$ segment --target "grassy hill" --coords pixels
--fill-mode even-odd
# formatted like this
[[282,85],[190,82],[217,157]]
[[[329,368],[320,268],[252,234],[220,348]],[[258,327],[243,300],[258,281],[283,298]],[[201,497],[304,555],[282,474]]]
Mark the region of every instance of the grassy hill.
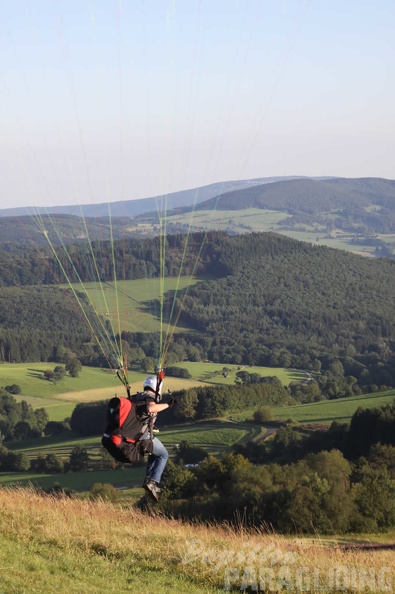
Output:
[[333,592],[338,589],[353,591],[365,591],[365,586],[370,586],[369,591],[376,592],[393,577],[393,552],[384,550],[346,550],[319,539],[287,539],[264,529],[249,534],[242,526],[233,530],[226,526],[201,526],[165,519],[152,512],[145,514],[124,504],[43,496],[31,490],[0,489],[0,556],[3,568],[1,592],[47,594],[55,591],[60,594],[98,594],[104,592],[121,593],[143,591],[148,594],[170,594],[187,592],[193,594],[215,594],[226,590],[245,591],[249,585],[265,592],[292,588],[292,592]]
[[314,403],[274,409],[274,418],[281,420],[286,420],[290,418],[301,423],[315,423],[330,424],[334,421],[341,423],[349,423],[354,413],[359,407],[366,408],[378,408],[384,405],[392,405],[395,399],[395,389],[389,391],[363,395],[333,400],[326,400]]

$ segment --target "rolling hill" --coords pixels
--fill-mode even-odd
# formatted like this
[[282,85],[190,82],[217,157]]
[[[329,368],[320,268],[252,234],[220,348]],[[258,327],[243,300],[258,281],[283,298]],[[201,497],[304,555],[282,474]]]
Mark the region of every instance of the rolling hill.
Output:
[[217,209],[243,209],[251,207],[265,208],[274,210],[312,214],[323,213],[341,209],[362,209],[374,206],[391,210],[395,210],[395,181],[377,178],[362,178],[358,179],[338,178],[332,178],[324,180],[308,179],[299,179],[287,180],[230,191],[221,194],[217,197],[201,203],[195,207],[200,210]]
[[[166,199],[168,208],[173,208],[187,206],[207,200],[223,192],[231,191],[272,182],[285,178],[275,177],[219,182],[196,188],[175,192],[160,196],[132,200],[116,201],[110,204],[112,216],[127,217],[133,217],[143,213],[156,211],[162,200]],[[60,214],[90,217],[109,217],[109,206],[107,202],[98,204],[66,205],[42,207],[38,204],[33,207],[24,207],[0,209],[0,217],[28,216],[41,214],[54,215]]]
[[[187,234],[192,231],[225,230],[232,234],[271,230],[299,239],[315,242],[320,241],[328,245],[378,256],[394,257],[395,249],[395,181],[381,178],[266,178],[220,183],[152,198],[104,204],[27,209],[0,209],[0,244],[7,250],[46,245],[48,237],[54,245],[102,240],[157,236],[161,231],[159,212],[166,215],[166,232]],[[341,243],[334,241],[340,237]]]

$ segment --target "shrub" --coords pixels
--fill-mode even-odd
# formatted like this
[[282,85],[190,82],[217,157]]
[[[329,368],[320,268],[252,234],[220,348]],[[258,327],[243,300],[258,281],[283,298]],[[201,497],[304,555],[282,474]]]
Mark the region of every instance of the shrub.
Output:
[[260,407],[258,410],[253,413],[253,418],[255,422],[263,423],[264,422],[268,422],[273,420],[273,414],[272,410],[268,407]]
[[89,498],[94,500],[99,498],[113,502],[117,501],[119,497],[119,493],[118,492],[113,485],[105,483],[106,484],[99,483],[95,483],[90,490]]
[[12,384],[5,387],[5,390],[9,393],[15,395],[21,394],[22,390],[20,386],[16,384]]
[[166,375],[170,377],[174,377],[186,379],[190,379],[193,377],[192,376],[188,370],[186,369],[174,366],[171,366],[166,368]]

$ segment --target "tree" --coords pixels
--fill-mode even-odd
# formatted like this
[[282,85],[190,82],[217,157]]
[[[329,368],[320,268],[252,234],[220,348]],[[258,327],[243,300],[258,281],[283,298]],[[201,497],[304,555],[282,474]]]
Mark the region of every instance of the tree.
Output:
[[49,473],[58,473],[63,472],[64,468],[64,463],[54,454],[49,454],[45,457],[43,466],[44,468],[44,472]]
[[65,368],[69,375],[74,378],[78,377],[79,374],[82,368],[82,366],[79,360],[75,358],[73,358],[66,364]]
[[19,440],[23,440],[29,437],[31,432],[31,427],[28,422],[24,421],[19,421],[15,426],[13,432],[14,439]]
[[140,365],[142,370],[143,371],[147,373],[153,373],[156,365],[155,361],[156,360],[151,357],[146,357],[141,360],[141,361]]
[[176,377],[186,379],[190,379],[193,377],[187,369],[175,366],[169,366],[171,367],[166,367],[166,376],[171,377]]
[[69,464],[70,470],[75,472],[82,471],[87,469],[89,464],[89,456],[87,450],[81,446],[75,446],[72,450],[69,457]]
[[43,375],[44,379],[45,379],[49,381],[53,381],[54,377],[54,372],[50,369],[48,369],[44,371]]
[[21,394],[22,390],[20,386],[17,384],[13,384],[5,387],[5,390],[11,394],[16,395],[17,395]]
[[2,447],[0,453],[0,467],[2,471],[24,472],[30,469],[30,461],[28,457],[24,452],[20,453],[10,451]]
[[130,364],[137,363],[138,363],[145,357],[145,353],[141,347],[139,346],[135,346],[129,349],[129,358]]
[[175,409],[175,415],[179,418],[187,420],[191,420],[195,417],[197,412],[197,408],[199,401],[196,390],[190,389],[191,390],[184,391],[181,398],[179,398],[178,406]]
[[66,371],[64,367],[59,365],[55,367],[53,371],[53,380],[56,383],[64,378]]
[[258,410],[253,413],[253,418],[255,422],[261,423],[268,422],[273,420],[273,414],[272,410],[268,407],[260,407]]
[[34,416],[36,421],[36,425],[37,429],[41,432],[44,432],[44,430],[49,421],[49,416],[45,408],[34,409]]
[[393,479],[395,479],[395,446],[378,443],[372,446],[369,452],[368,461],[373,469],[386,468]]
[[208,454],[204,448],[199,446],[195,446],[189,443],[185,440],[182,440],[179,445],[176,457],[176,462],[182,461],[186,464],[196,464],[208,457]]
[[176,464],[171,460],[169,460],[164,473],[164,492],[165,496],[173,499],[177,499],[194,496],[197,484],[196,478],[192,472],[182,464]]
[[359,483],[355,484],[353,489],[355,500],[362,515],[374,522],[376,529],[386,529],[395,525],[395,481],[390,476],[386,468],[373,469],[366,464],[358,472]]
[[44,429],[44,434],[49,436],[50,435],[58,435],[70,429],[70,428],[67,423],[63,422],[55,421],[48,421]]

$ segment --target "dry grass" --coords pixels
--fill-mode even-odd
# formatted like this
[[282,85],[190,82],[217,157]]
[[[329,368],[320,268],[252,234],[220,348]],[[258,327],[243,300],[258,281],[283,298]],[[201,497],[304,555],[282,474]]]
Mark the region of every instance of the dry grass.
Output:
[[25,559],[23,565],[18,557],[8,561],[7,576],[12,575],[26,577],[26,562],[32,573],[39,571],[43,589],[18,590],[15,580],[5,592],[45,592],[47,567],[37,559],[49,558],[53,576],[59,571],[74,576],[72,583],[63,578],[51,592],[100,592],[107,573],[111,570],[112,588],[106,587],[106,591],[129,592],[133,585],[144,586],[144,592],[221,592],[226,585],[235,592],[255,583],[263,591],[286,590],[316,592],[319,579],[321,591],[375,592],[388,591],[393,579],[394,553],[388,550],[362,551],[356,549],[346,551],[336,546],[328,546],[318,540],[289,539],[263,530],[252,533],[240,528],[197,525],[167,519],[154,512],[143,513],[135,509],[125,508],[102,502],[44,496],[32,490],[16,489],[0,489],[0,530],[1,536],[0,557],[8,548],[18,549],[14,544],[22,545]]
[[[99,388],[80,391],[66,392],[59,395],[59,400],[71,402],[89,402],[109,399],[116,395],[121,396],[125,396],[125,390],[121,383],[113,387]],[[187,380],[169,377],[171,378],[166,378],[165,391],[170,390],[170,392],[178,390],[188,389],[194,387],[201,387],[207,384],[203,382],[194,380]],[[130,384],[132,394],[142,391],[142,383],[139,381]]]

